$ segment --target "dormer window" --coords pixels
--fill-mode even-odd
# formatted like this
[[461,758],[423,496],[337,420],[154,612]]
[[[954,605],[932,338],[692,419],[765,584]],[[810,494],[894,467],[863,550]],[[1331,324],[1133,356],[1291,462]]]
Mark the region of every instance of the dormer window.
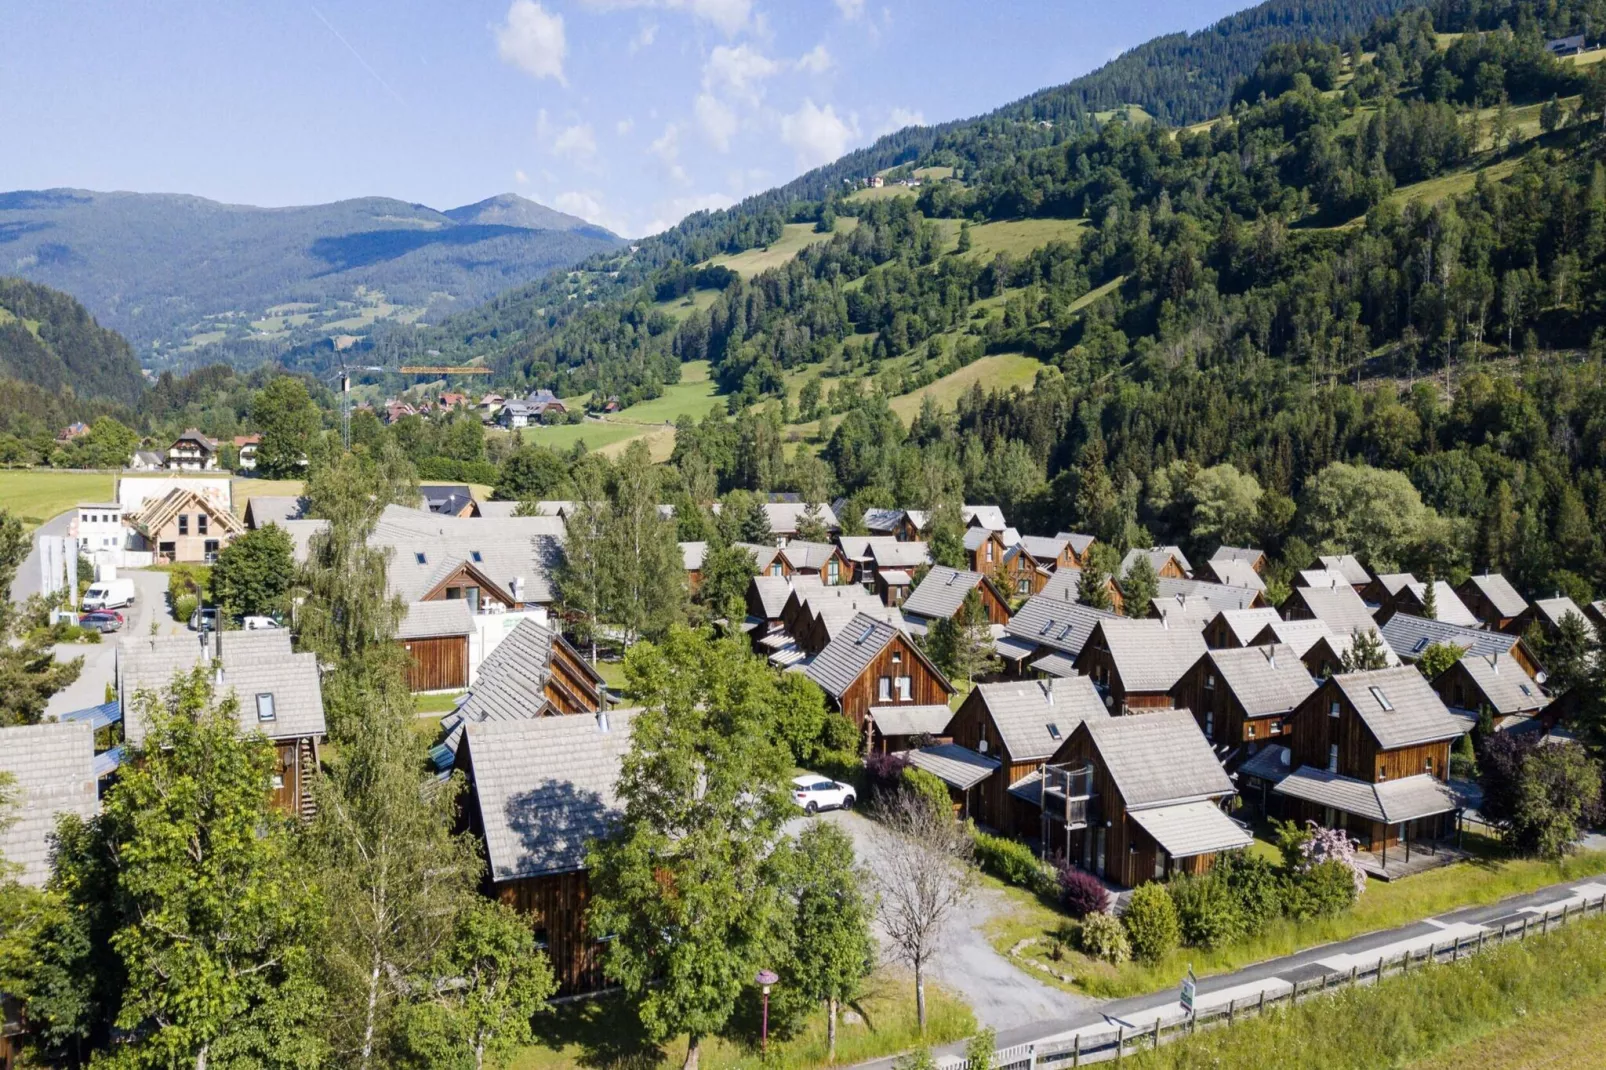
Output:
[[275,696],[271,693],[260,693],[255,696],[258,722],[272,722],[276,720]]

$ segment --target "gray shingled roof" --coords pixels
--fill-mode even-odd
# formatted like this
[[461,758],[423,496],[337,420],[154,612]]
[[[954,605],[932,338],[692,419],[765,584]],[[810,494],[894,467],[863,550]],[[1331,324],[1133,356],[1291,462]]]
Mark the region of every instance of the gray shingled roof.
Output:
[[1219,618],[1241,645],[1249,645],[1258,633],[1268,626],[1281,622],[1274,607],[1261,607],[1238,610],[1221,610],[1210,623]]
[[1269,622],[1255,634],[1249,645],[1264,645],[1274,642],[1288,644],[1301,657],[1320,640],[1332,636],[1331,630],[1322,620],[1304,620],[1290,621],[1278,620]]
[[1471,576],[1469,581],[1491,604],[1501,617],[1518,617],[1528,608],[1528,603],[1507,579],[1502,574],[1487,573]]
[[1559,628],[1563,619],[1569,614],[1576,615],[1587,624],[1587,619],[1580,608],[1570,597],[1559,595],[1551,598],[1533,600],[1533,607],[1537,614],[1553,626]]
[[1172,600],[1205,601],[1218,610],[1251,608],[1257,600],[1258,591],[1251,588],[1168,577],[1159,577],[1156,590],[1159,597]]
[[1090,679],[1083,675],[1057,680],[1021,680],[978,684],[975,690],[986,709],[1012,762],[1047,760],[1083,720],[1107,720],[1109,714]]
[[286,496],[260,495],[253,496],[248,500],[246,508],[250,514],[252,522],[258,527],[271,523],[281,523],[285,521],[304,519],[309,501],[305,496]]
[[1082,570],[1074,568],[1061,568],[1051,574],[1035,597],[1073,603],[1077,601]]
[[1535,711],[1549,704],[1550,700],[1514,659],[1497,655],[1490,657],[1473,655],[1462,658],[1460,663],[1487,703],[1495,713],[1503,715]]
[[[1446,580],[1436,580],[1434,587],[1436,619],[1441,622],[1471,628],[1481,627],[1482,622],[1465,604]],[[1425,583],[1413,583],[1409,586],[1419,602],[1425,607],[1427,598],[1427,587]]]
[[869,554],[878,569],[915,569],[927,563],[929,559],[928,545],[924,542],[914,541],[903,542],[892,538],[876,538],[870,540],[868,547]]
[[619,818],[616,784],[637,710],[617,710],[607,714],[608,731],[602,731],[598,717],[577,716],[471,723],[466,727],[466,755],[472,769],[474,799],[483,829],[493,882],[583,870],[588,842],[613,830]]
[[1084,722],[1081,729],[1087,731],[1129,810],[1221,796],[1236,790],[1189,711],[1168,709]]
[[1294,649],[1286,645],[1274,645],[1214,650],[1207,655],[1222,683],[1230,689],[1249,717],[1269,716],[1288,712],[1310,695],[1317,687]]
[[1209,569],[1218,582],[1226,586],[1241,587],[1263,593],[1267,589],[1264,580],[1250,562],[1230,559],[1209,562]]
[[702,570],[709,544],[705,541],[681,541],[678,545],[682,554],[683,570],[688,571],[697,571]]
[[1275,783],[1288,775],[1291,770],[1291,753],[1289,747],[1276,744],[1266,744],[1238,766],[1237,773],[1240,779],[1251,777]]
[[[456,710],[456,716],[467,722],[536,718],[540,716],[547,703],[545,687],[551,673],[554,646],[563,640],[552,628],[532,618],[526,618],[517,625],[484,660],[468,697]],[[577,655],[573,660],[580,665],[601,692],[601,678]]]
[[1318,558],[1319,566],[1325,568],[1340,572],[1351,585],[1360,586],[1370,582],[1371,575],[1353,554],[1342,554],[1340,555],[1323,555]]
[[870,508],[863,513],[863,520],[866,530],[874,533],[895,531],[897,527],[907,514],[903,509],[893,509]]
[[766,514],[771,530],[777,534],[784,534],[797,531],[799,525],[812,508],[815,517],[828,531],[840,530],[840,525],[837,515],[828,503],[817,503],[811,506],[801,502],[778,502],[774,503],[764,503],[760,506]]
[[[272,740],[324,735],[327,731],[316,658],[312,653],[292,653],[289,633],[283,629],[252,631],[229,631],[221,634],[223,681],[216,693],[221,697],[232,691],[238,700],[238,717],[242,733],[259,731]],[[133,746],[142,743],[149,726],[133,697],[141,691],[164,695],[176,673],[188,671],[208,660],[209,645],[204,647],[196,634],[126,638],[118,649],[119,692],[123,704],[125,741]],[[256,695],[272,694],[273,720],[260,719]]]
[[1186,858],[1246,847],[1252,842],[1251,834],[1235,823],[1215,804],[1209,801],[1197,801],[1133,811],[1129,815],[1132,821],[1142,828],[1173,858]]
[[1419,672],[1408,666],[1380,670],[1338,674],[1330,679],[1343,692],[1384,750],[1457,738],[1464,733],[1463,723],[1451,715],[1441,699]]
[[759,575],[753,577],[750,582],[758,597],[767,618],[772,620],[779,619],[793,589],[793,583],[784,577]]
[[[883,651],[900,632],[894,624],[861,611],[856,613],[807,666],[803,672],[834,698],[840,698],[865,670],[873,659]],[[927,662],[928,668],[950,693],[952,689],[936,667]],[[925,658],[911,645],[916,657]]]
[[1419,774],[1397,780],[1375,784],[1303,765],[1275,785],[1273,791],[1383,823],[1393,824],[1452,811],[1461,805],[1459,798],[1447,787],[1429,774]]
[[466,636],[474,630],[473,614],[467,601],[463,599],[440,600],[408,603],[404,616],[397,630],[397,638],[403,640],[448,636]]
[[968,526],[974,524],[984,529],[999,532],[1003,531],[1008,525],[1001,508],[995,505],[964,505],[961,510],[962,521]]
[[1115,614],[1080,604],[1046,596],[1040,594],[1027,600],[1016,612],[1005,627],[1010,636],[1074,656],[1079,655],[1094,627],[1102,621],[1118,619]]
[[1242,562],[1252,565],[1264,557],[1264,551],[1254,548],[1231,547],[1223,545],[1218,547],[1209,559],[1211,563],[1226,561]]
[[1167,627],[1163,621],[1115,618],[1099,621],[1088,641],[1090,646],[1100,642],[1109,652],[1126,692],[1167,692],[1176,684],[1177,680],[1205,654],[1207,649],[1199,630],[1183,627]]
[[1096,542],[1096,537],[1088,534],[1064,531],[1056,533],[1056,538],[1065,538],[1070,544],[1072,549],[1079,558]]
[[831,543],[820,543],[793,539],[780,552],[794,569],[822,570],[836,551],[836,546]]
[[916,750],[902,752],[911,765],[936,775],[948,785],[962,791],[967,790],[991,776],[999,767],[999,761],[954,743],[946,743]]
[[1342,572],[1335,570],[1320,568],[1300,570],[1295,574],[1295,586],[1309,588],[1326,589],[1336,587],[1348,586],[1349,582]]
[[953,711],[946,705],[880,705],[870,707],[869,711],[878,731],[885,736],[941,735],[951,719]]
[[1069,655],[1055,651],[1037,658],[1030,663],[1031,668],[1052,678],[1061,679],[1068,679],[1079,676],[1075,666],[1075,659]]
[[976,551],[991,536],[999,533],[984,527],[971,527],[966,529],[964,537],[964,545],[967,551]]
[[903,606],[904,611],[909,614],[930,619],[951,619],[956,615],[967,595],[981,584],[984,576],[980,573],[938,565],[932,567],[909,595]]
[[1376,577],[1376,581],[1391,596],[1395,595],[1408,586],[1420,586],[1419,582],[1412,573],[1379,573]]
[[1364,632],[1376,626],[1372,613],[1360,595],[1351,586],[1340,586],[1335,588],[1320,588],[1304,587],[1296,588],[1290,597],[1302,600],[1316,618],[1326,623],[1330,631],[1340,635],[1347,635],[1358,629]]
[[550,576],[560,557],[564,522],[554,517],[467,518],[444,516],[393,505],[386,508],[369,540],[369,546],[392,550],[387,567],[388,588],[407,602],[420,600],[466,563],[510,596],[516,581],[523,581],[516,600],[528,603],[550,603],[554,598]]
[[97,781],[94,770],[94,728],[85,721],[0,728],[0,772],[14,777],[15,806],[5,815],[15,820],[8,826],[0,824],[0,861],[20,867],[20,883],[36,887],[44,885],[50,874],[51,842],[59,814],[72,813],[86,820],[94,816],[98,808]]
[[1153,546],[1147,549],[1137,548],[1130,549],[1122,560],[1117,571],[1117,578],[1124,578],[1140,556],[1148,556],[1157,574],[1163,568],[1168,558],[1175,558],[1182,569],[1186,572],[1192,573],[1191,565],[1178,546]]
[[1491,656],[1497,653],[1507,655],[1519,640],[1518,636],[1506,633],[1457,626],[1404,613],[1396,613],[1380,628],[1381,634],[1391,648],[1405,661],[1414,661],[1430,645],[1437,643],[1459,645],[1470,655]]
[[1018,544],[1035,559],[1040,562],[1054,562],[1067,549],[1069,540],[1056,536],[1022,536]]

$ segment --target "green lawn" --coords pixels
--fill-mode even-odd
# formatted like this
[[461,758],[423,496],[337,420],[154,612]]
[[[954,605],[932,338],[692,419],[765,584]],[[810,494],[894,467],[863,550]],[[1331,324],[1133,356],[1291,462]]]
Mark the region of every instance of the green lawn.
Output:
[[1606,922],[1598,918],[1573,923],[1558,931],[1493,948],[1456,963],[1420,967],[1373,985],[1361,985],[1278,1009],[1232,1027],[1201,1030],[1195,1036],[1127,1057],[1135,1069],[1264,1066],[1359,1070],[1381,1067],[1434,1068],[1541,1066],[1552,1068],[1601,1066],[1601,997],[1606,994]]
[[560,451],[567,451],[578,443],[584,443],[588,449],[595,450],[638,437],[643,433],[640,427],[589,420],[577,424],[531,427],[523,430],[524,440],[533,444],[548,446]]
[[[812,223],[785,224],[783,236],[768,247],[751,249],[738,254],[712,257],[707,264],[727,267],[746,278],[750,278],[769,269],[786,263],[805,247],[830,238],[830,234],[817,233]],[[837,231],[847,233],[857,226],[857,218],[844,216],[837,219]]]
[[[508,1065],[508,1070],[674,1070],[685,1061],[684,1037],[657,1047],[646,1042],[626,1000],[616,995],[563,1006],[536,1018],[538,1043],[522,1051]],[[912,980],[886,969],[868,979],[865,995],[847,1008],[863,1020],[839,1023],[837,1064],[845,1066],[918,1047]],[[755,992],[743,996],[733,1032],[738,1039],[712,1038],[704,1041],[700,1055],[701,1070],[731,1070],[762,1067],[766,1070],[805,1070],[826,1065],[824,1012],[812,1013],[795,1035],[780,1038],[772,1032],[767,1060],[759,1058],[759,1000]],[[928,983],[928,1043],[934,1045],[961,1039],[975,1032],[976,1022],[968,1007],[948,993]]]
[[1031,218],[970,225],[969,231],[972,247],[967,256],[988,261],[999,253],[1019,257],[1057,241],[1079,242],[1086,224],[1086,220],[1072,219]]
[[706,360],[683,364],[681,381],[666,387],[661,396],[595,420],[586,420],[578,424],[530,427],[523,430],[524,440],[563,451],[583,441],[588,449],[617,455],[630,440],[646,437],[653,450],[655,460],[666,460],[673,446],[673,422],[687,414],[700,418],[711,410],[722,407]]
[[683,298],[656,302],[652,307],[663,312],[678,323],[694,310],[707,310],[719,296],[720,291],[709,289],[695,291]]
[[442,714],[452,711],[463,692],[459,691],[439,693],[417,694],[413,696],[415,712],[419,714]]
[[46,469],[0,470],[0,506],[19,518],[29,531],[82,502],[101,502],[111,500],[115,492],[115,478],[113,474]]
[[1035,358],[1020,354],[994,354],[977,360],[926,386],[893,399],[890,406],[906,423],[919,413],[924,397],[931,396],[941,408],[953,408],[961,396],[970,390],[973,385],[980,384],[984,392],[1002,391],[1017,386],[1031,386],[1043,364]]
[[[1460,907],[1485,904],[1552,884],[1606,873],[1606,852],[1582,852],[1558,864],[1531,860],[1476,859],[1391,882],[1372,881],[1354,909],[1335,917],[1304,922],[1280,920],[1252,939],[1215,951],[1182,947],[1155,964],[1128,963],[1117,967],[1094,961],[1068,948],[1052,968],[1075,977],[1070,989],[1103,998],[1121,998],[1168,988],[1192,965],[1200,976],[1230,971],[1321,944],[1343,940],[1364,933],[1389,929]],[[994,947],[1005,955],[1022,940],[1035,936],[1040,941],[1025,954],[1041,958],[1050,946],[1049,939],[1066,923],[1066,916],[1018,888],[1006,888],[1015,910],[992,921],[988,935]]]

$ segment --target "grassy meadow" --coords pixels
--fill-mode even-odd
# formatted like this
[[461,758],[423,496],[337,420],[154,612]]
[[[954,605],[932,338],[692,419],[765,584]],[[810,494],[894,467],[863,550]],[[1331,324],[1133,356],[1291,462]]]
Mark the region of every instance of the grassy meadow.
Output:
[[522,432],[525,441],[563,451],[581,442],[590,450],[616,455],[633,439],[646,438],[657,460],[666,460],[673,447],[673,423],[684,414],[700,418],[713,409],[722,407],[707,360],[682,364],[680,381],[666,387],[662,395],[599,419],[588,419],[578,424],[528,427]]
[[[816,232],[812,223],[785,223],[782,237],[767,247],[754,248],[737,254],[717,256],[708,261],[709,266],[724,266],[747,278],[784,264],[806,247],[830,239],[831,235]],[[837,232],[849,232],[859,223],[854,217],[838,217]]]
[[30,531],[81,502],[110,501],[114,495],[116,476],[109,473],[46,469],[0,470],[0,506],[21,519],[26,530]]

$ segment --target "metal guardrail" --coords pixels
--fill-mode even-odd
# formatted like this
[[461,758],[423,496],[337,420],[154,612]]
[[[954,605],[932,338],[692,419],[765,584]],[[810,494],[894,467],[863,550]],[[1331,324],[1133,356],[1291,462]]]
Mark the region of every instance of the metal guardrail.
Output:
[[[1037,1070],[1044,1067],[1079,1067],[1088,1063],[1123,1059],[1127,1053],[1157,1048],[1161,1044],[1191,1036],[1199,1029],[1229,1026],[1260,1016],[1284,1003],[1292,1006],[1314,995],[1359,984],[1372,983],[1390,975],[1405,975],[1430,963],[1452,963],[1483,950],[1551,931],[1555,927],[1595,914],[1606,917],[1606,894],[1598,899],[1535,914],[1519,923],[1504,924],[1498,931],[1488,930],[1390,958],[1382,955],[1371,967],[1353,966],[1347,975],[1340,972],[1309,981],[1296,981],[1284,991],[1272,993],[1263,990],[1257,998],[1230,1001],[1227,1006],[1170,1018],[1158,1017],[1152,1026],[1119,1027],[1096,1034],[1079,1034],[1068,1040],[1028,1043],[1001,1049],[993,1054],[993,1070]],[[970,1070],[970,1060],[943,1061],[944,1070]]]

